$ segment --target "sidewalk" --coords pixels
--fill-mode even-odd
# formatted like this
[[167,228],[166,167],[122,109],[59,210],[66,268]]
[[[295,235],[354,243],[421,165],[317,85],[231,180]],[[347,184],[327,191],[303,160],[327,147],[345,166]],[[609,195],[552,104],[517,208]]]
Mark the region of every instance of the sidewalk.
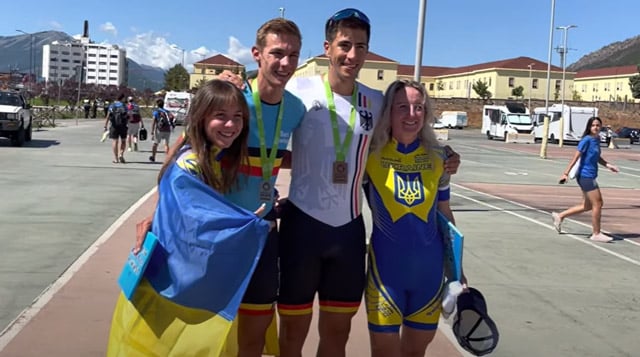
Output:
[[[105,356],[106,348],[112,313],[119,291],[117,283],[117,279],[128,252],[134,242],[135,224],[145,217],[151,214],[155,206],[154,195],[146,195],[117,221],[55,282],[0,336],[0,357],[43,356]],[[351,334],[347,349],[347,356],[369,356],[369,345],[365,314],[362,307],[353,322]],[[429,357],[444,357],[463,356],[451,341],[449,326],[442,324],[428,351]],[[303,356],[314,356],[318,342],[316,312],[311,330],[303,351]],[[288,192],[288,173],[284,169],[277,186],[283,196]]]

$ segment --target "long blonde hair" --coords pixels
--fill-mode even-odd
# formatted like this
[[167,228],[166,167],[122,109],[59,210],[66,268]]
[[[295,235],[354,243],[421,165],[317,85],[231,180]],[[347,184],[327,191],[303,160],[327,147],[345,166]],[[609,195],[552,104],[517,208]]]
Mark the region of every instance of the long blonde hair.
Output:
[[434,122],[434,115],[433,104],[427,92],[422,84],[418,82],[410,80],[396,80],[390,84],[385,93],[382,111],[382,115],[374,129],[370,148],[370,152],[380,151],[392,138],[391,125],[391,115],[392,105],[396,95],[401,90],[405,88],[413,88],[419,91],[423,98],[423,103],[425,107],[424,116],[424,125],[418,136],[422,146],[428,149],[439,146],[435,133],[431,124]]

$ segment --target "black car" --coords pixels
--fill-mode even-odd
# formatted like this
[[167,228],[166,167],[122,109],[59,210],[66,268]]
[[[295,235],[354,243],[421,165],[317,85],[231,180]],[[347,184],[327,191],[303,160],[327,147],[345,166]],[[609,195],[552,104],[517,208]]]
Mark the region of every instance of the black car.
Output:
[[619,129],[616,132],[619,138],[629,138],[631,144],[636,143],[640,143],[640,129],[638,128],[623,127]]

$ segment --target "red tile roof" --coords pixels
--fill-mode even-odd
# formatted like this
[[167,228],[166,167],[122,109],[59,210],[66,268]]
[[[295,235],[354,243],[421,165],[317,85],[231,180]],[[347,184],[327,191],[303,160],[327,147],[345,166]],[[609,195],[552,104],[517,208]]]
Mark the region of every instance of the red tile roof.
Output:
[[639,67],[636,65],[627,65],[629,66],[624,66],[604,68],[595,69],[578,71],[574,79],[582,78],[603,77],[619,76],[634,75],[639,73]]
[[[438,76],[443,73],[451,69],[451,67],[427,66],[421,66],[421,76],[429,77],[433,77]],[[415,69],[415,65],[405,65],[399,64],[397,70],[399,75],[409,76],[413,76]]]
[[[533,64],[532,69],[538,71],[547,69],[547,63],[528,57],[523,57],[519,57],[477,64],[468,66],[451,68],[443,73],[438,75],[452,75],[466,73],[483,70],[492,69],[508,69],[529,70],[528,64]],[[561,72],[562,68],[552,65],[551,67],[551,71]]]
[[195,63],[202,64],[218,65],[231,66],[245,66],[221,54],[219,54],[202,60]]
[[[397,61],[384,57],[372,52],[368,52],[367,56],[365,60],[367,61],[386,62],[397,63]],[[328,57],[324,54],[321,54],[316,56],[317,57],[324,58]]]

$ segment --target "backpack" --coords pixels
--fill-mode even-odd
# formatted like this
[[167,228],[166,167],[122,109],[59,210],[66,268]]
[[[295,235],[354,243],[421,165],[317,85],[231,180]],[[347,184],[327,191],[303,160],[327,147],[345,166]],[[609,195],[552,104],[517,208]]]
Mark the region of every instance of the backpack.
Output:
[[170,131],[171,129],[171,119],[170,121],[169,115],[166,111],[159,109],[157,112],[157,127],[159,131],[164,131],[162,132]]
[[128,107],[128,111],[131,117],[130,123],[137,123],[141,121],[141,118],[139,106],[136,104],[129,104]]
[[126,126],[128,120],[128,116],[126,108],[123,104],[118,105],[114,103],[109,113],[111,122],[113,126],[117,127],[121,127]]

